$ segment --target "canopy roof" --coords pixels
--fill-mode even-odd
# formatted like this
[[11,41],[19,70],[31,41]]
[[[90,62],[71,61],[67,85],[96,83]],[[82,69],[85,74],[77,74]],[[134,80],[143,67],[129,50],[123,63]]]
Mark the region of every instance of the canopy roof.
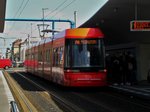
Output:
[[5,16],[6,4],[6,0],[0,0],[0,33],[2,33],[4,29],[4,20]]

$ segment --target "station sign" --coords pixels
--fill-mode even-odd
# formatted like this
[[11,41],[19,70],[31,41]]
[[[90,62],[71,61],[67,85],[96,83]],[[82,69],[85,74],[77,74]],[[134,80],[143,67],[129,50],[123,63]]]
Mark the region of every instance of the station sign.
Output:
[[131,21],[130,24],[130,31],[150,31],[150,19],[149,21],[147,20],[143,21],[145,20],[133,20],[135,21]]

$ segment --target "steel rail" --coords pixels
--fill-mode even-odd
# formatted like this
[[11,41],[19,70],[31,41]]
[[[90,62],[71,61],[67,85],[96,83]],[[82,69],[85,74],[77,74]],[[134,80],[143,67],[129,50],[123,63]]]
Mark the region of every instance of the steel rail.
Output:
[[103,108],[104,109],[109,111],[110,112],[114,112],[111,107],[110,107],[106,105],[101,103],[101,104],[94,100],[93,100],[89,97],[83,96],[83,95],[72,92],[72,94],[76,95],[76,96],[80,97],[85,100],[92,103],[93,104],[98,105],[98,106]]
[[[120,102],[124,101],[122,102],[127,102],[127,104],[130,103],[139,107],[145,108],[146,109],[150,109],[150,107],[146,105],[142,104],[136,103],[136,101],[131,101],[127,99],[122,98],[124,97],[114,95],[112,94],[108,94],[100,92],[100,94],[104,95],[108,97],[108,96],[111,97],[115,98],[116,99],[122,101]],[[82,94],[78,94],[74,92],[71,93],[82,98],[96,105],[103,107],[105,109],[109,110],[110,112],[113,111],[112,108],[107,106],[107,105],[99,103],[95,98],[93,101],[92,96],[88,97],[90,96],[86,97],[88,96],[83,96]]]
[[48,90],[42,86],[33,81],[26,77],[21,74],[22,73],[14,72],[16,73],[27,80],[31,83],[35,85],[37,87],[45,91],[46,91],[55,98],[56,101],[63,106],[65,107],[63,108],[65,108],[70,112],[85,112],[85,111],[72,103],[64,99],[59,97],[60,96],[54,95],[56,94]]
[[[126,101],[124,102],[130,103],[134,105],[140,106],[147,109],[150,109],[150,107],[142,104],[137,103],[133,101],[131,101],[127,99],[125,99],[120,96],[115,95],[111,94],[109,94],[101,93],[101,94],[111,97],[115,98],[121,101]],[[129,95],[131,96],[129,98],[135,97],[133,95]],[[116,94],[116,93],[115,92],[115,94]]]

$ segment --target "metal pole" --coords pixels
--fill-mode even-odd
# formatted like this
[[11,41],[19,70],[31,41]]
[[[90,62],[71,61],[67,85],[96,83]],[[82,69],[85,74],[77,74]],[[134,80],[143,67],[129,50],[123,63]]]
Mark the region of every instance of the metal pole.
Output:
[[6,42],[5,37],[4,39],[4,48],[6,44]]
[[31,38],[32,36],[32,26],[33,24],[31,22]]
[[14,62],[14,45],[12,44],[11,52],[12,58],[12,62]]
[[52,39],[54,35],[54,33],[55,25],[53,20],[52,25]]
[[76,21],[77,11],[74,11],[74,25],[75,23],[74,27],[76,28]]
[[[44,29],[44,8],[42,8],[43,20],[43,31]],[[43,36],[44,36],[44,35],[43,34]]]
[[30,37],[29,39],[30,35],[28,33],[28,49],[30,46]]
[[10,102],[11,106],[11,112],[19,112],[17,105],[15,101],[12,101]]
[[138,0],[135,0],[135,20],[137,20],[137,17],[138,13],[137,15],[138,9]]
[[[47,10],[49,8],[42,8],[42,12],[43,20],[43,30],[44,32],[44,10]],[[44,39],[44,34],[46,33],[43,32],[43,37]]]

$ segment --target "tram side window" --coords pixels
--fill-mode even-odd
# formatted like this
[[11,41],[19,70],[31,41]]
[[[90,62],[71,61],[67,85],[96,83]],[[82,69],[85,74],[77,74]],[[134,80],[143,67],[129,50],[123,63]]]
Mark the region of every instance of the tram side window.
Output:
[[42,61],[42,52],[39,52],[38,59],[38,61]]
[[59,67],[58,66],[59,63],[58,58],[59,48],[56,48],[55,57],[55,66]]
[[71,57],[70,59],[71,55],[71,47],[69,43],[72,41],[66,40],[66,44],[64,53],[65,61],[65,67],[70,67],[71,61]]
[[56,65],[58,68],[59,64],[59,56],[60,48],[57,48],[56,55]]
[[54,48],[53,51],[53,66],[56,66],[56,48]]
[[42,61],[42,56],[43,58],[42,53],[42,52],[41,50],[40,57],[40,61]]
[[25,56],[26,58],[27,59],[28,59],[28,55],[27,52]]
[[51,49],[49,49],[49,54],[48,55],[49,61],[51,64]]
[[46,61],[48,61],[48,55],[47,57],[48,53],[48,50],[46,50],[46,56],[45,54],[46,58]]
[[28,54],[28,58],[30,61],[30,54]]
[[35,60],[39,59],[38,58],[37,51],[35,54]]
[[38,61],[40,61],[40,52],[38,52]]
[[50,62],[50,50],[46,50],[46,60],[49,64]]
[[47,61],[47,49],[45,49],[44,52],[44,61]]
[[40,52],[38,52],[38,61],[40,61]]
[[32,54],[31,57],[32,61],[34,58],[34,54]]
[[59,66],[62,67],[63,61],[63,55],[64,47],[60,47],[59,58]]
[[26,55],[26,63],[25,63],[27,67],[28,65],[28,53],[26,53],[25,57]]
[[63,47],[58,47],[60,48],[55,48],[53,51],[53,66],[61,67],[62,66],[63,52]]

